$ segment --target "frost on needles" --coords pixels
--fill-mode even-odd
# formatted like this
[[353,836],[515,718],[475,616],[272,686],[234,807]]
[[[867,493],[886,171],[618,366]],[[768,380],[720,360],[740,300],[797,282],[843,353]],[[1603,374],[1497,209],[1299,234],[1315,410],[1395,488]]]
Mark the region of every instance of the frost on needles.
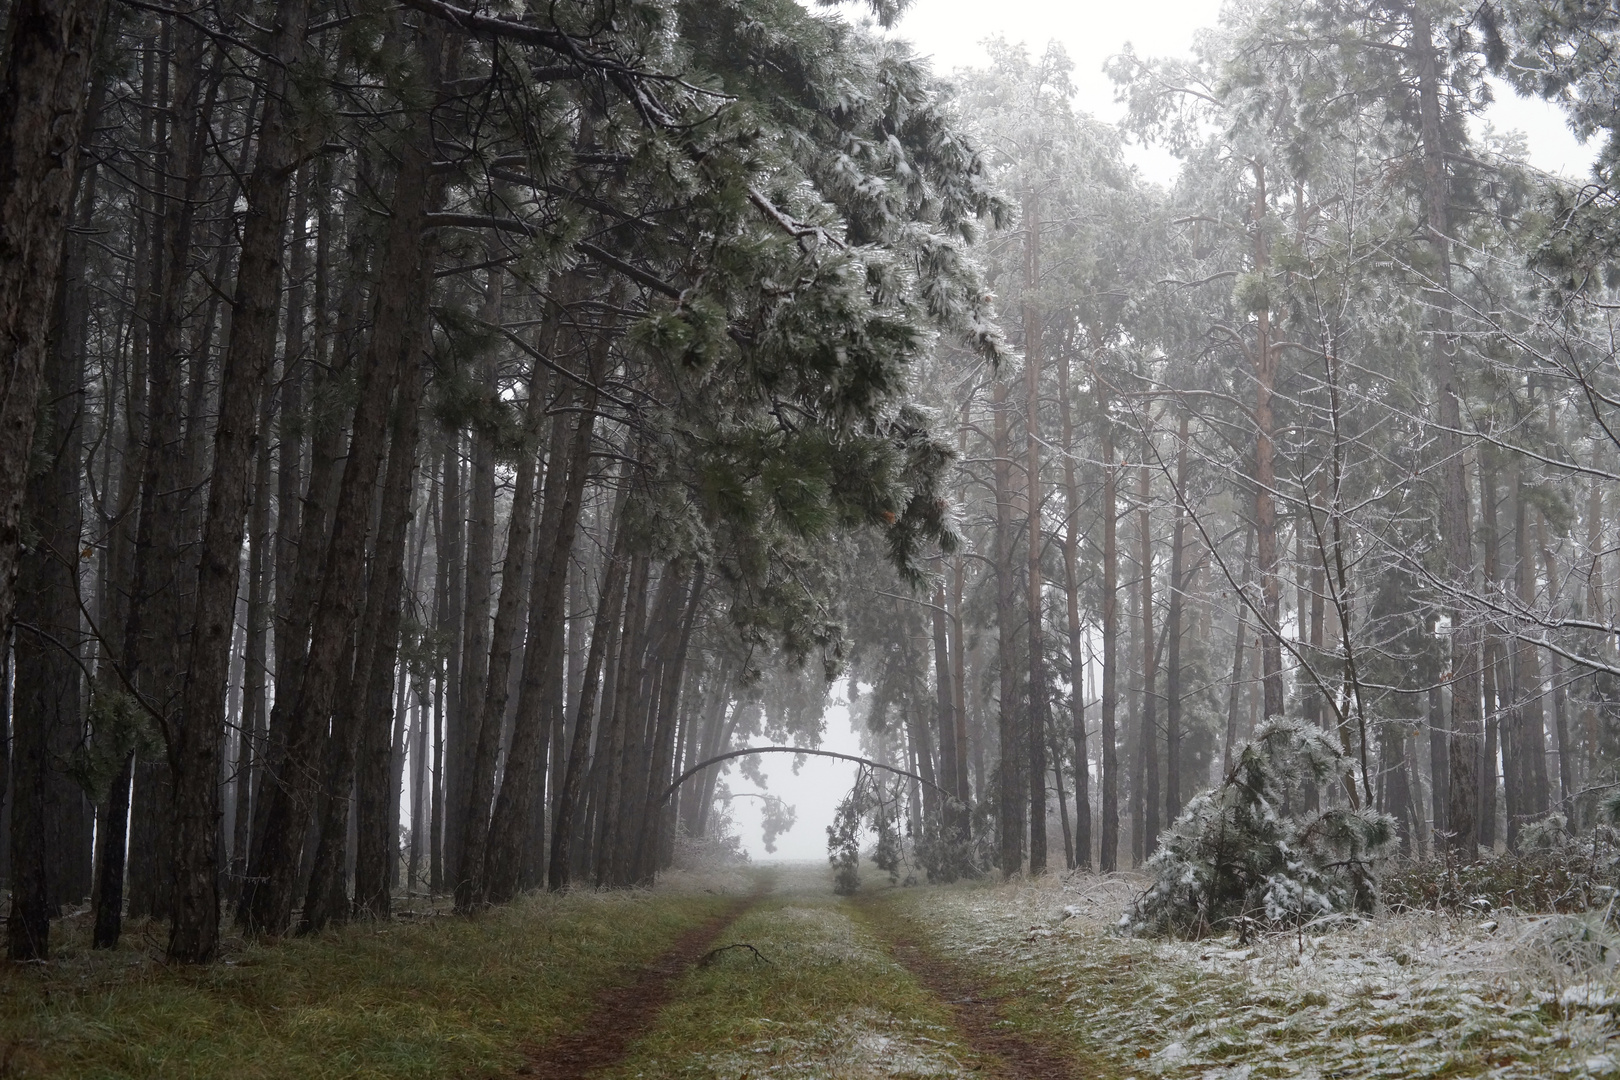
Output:
[[1160,850],[1146,863],[1153,882],[1122,919],[1122,928],[1139,935],[1201,936],[1235,929],[1244,933],[1258,926],[1296,926],[1326,914],[1371,911],[1377,897],[1373,865],[1397,837],[1391,816],[1351,805],[1303,812],[1306,792],[1352,777],[1351,764],[1325,733],[1297,721],[1278,719],[1259,727],[1253,741],[1243,747],[1222,784],[1195,797],[1160,839]]

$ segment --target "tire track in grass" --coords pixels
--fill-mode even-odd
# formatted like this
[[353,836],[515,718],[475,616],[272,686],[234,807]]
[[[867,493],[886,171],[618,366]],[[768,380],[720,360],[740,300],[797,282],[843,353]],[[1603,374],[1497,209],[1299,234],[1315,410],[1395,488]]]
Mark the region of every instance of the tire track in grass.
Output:
[[765,879],[756,888],[704,922],[680,935],[669,949],[639,971],[633,981],[610,987],[596,998],[585,1027],[543,1045],[526,1049],[527,1062],[516,1070],[518,1075],[543,1077],[547,1080],[581,1080],[626,1058],[630,1045],[649,1028],[669,999],[674,982],[701,959],[720,935],[771,890],[771,880]]
[[881,901],[862,899],[855,902],[897,962],[950,1009],[954,1025],[964,1041],[985,1066],[986,1074],[1007,1080],[1070,1080],[1082,1075],[1072,1060],[1040,1039],[1014,1029],[1003,1015],[1000,996],[982,979],[927,950],[904,917],[876,910]]

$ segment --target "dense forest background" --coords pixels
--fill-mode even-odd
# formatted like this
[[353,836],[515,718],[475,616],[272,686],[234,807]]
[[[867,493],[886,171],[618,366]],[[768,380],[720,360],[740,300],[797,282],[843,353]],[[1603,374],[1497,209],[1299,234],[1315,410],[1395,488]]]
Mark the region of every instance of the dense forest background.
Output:
[[[1584,187],[1535,172],[1514,137],[1476,128],[1491,73],[1563,104],[1581,135],[1612,136],[1620,19],[1604,4],[1234,3],[1183,61],[1119,55],[1109,69],[1130,112],[1120,128],[1075,112],[1063,53],[994,42],[989,66],[943,79],[882,31],[899,11],[885,0],[857,19],[780,0],[612,0],[483,9],[442,2],[11,0],[0,111],[0,614],[6,617],[3,866],[12,958],[46,956],[52,918],[88,901],[98,946],[116,944],[126,915],[168,919],[172,958],[208,960],[228,919],[261,936],[387,914],[401,891],[449,895],[466,912],[534,888],[643,883],[714,829],[719,766],[693,767],[749,745],[816,747],[831,680],[856,688],[871,759],[899,773],[864,772],[831,835],[835,858],[873,824],[934,876],[1141,865],[1197,793],[1229,778],[1246,742],[1280,718],[1323,734],[1350,767],[1330,780],[1294,777],[1283,808],[1377,815],[1410,858],[1461,858],[1607,822],[1620,778],[1620,537],[1615,198],[1620,144],[1608,144]],[[1167,189],[1124,165],[1126,138],[1167,145],[1184,163]]]

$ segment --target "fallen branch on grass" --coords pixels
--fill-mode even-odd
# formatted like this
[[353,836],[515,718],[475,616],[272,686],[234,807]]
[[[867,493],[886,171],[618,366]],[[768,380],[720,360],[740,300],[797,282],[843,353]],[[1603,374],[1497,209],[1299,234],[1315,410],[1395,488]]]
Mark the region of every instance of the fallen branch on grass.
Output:
[[704,967],[715,961],[721,954],[734,949],[745,949],[751,952],[757,962],[772,963],[756,947],[748,943],[735,943],[712,949],[700,959],[697,966]]

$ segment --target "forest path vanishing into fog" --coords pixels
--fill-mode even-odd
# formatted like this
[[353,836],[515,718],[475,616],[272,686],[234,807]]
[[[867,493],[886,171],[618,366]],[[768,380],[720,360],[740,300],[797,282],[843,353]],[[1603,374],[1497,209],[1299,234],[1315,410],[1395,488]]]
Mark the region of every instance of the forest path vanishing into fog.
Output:
[[1048,1080],[1094,1074],[1039,1037],[1013,1026],[1000,1007],[1001,995],[966,965],[944,958],[930,947],[926,930],[887,900],[888,886],[870,886],[854,897],[833,896],[825,869],[805,865],[755,871],[756,889],[725,912],[685,934],[635,981],[606,992],[583,1029],[534,1052],[520,1075],[619,1078],[658,1076],[933,1077],[979,1076],[1021,1080]]

